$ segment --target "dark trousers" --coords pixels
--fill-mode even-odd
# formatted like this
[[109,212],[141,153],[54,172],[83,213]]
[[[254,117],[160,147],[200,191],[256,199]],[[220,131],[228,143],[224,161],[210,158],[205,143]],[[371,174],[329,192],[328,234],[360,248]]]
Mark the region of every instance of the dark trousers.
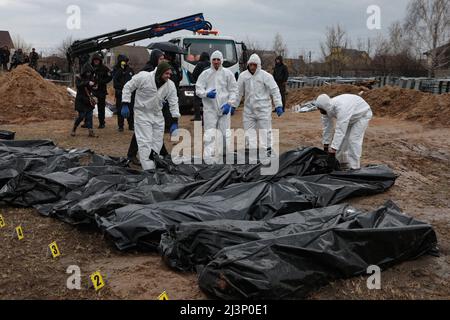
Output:
[[283,107],[283,111],[286,111],[284,110],[286,107],[286,84],[284,83],[277,83],[280,90],[280,92],[282,99]]
[[87,111],[81,112],[83,111],[78,111],[78,116],[75,121],[74,126],[76,128],[80,125],[83,120],[84,120],[87,128],[89,129],[93,129],[93,110],[89,111]]
[[97,96],[98,102],[97,104],[98,108],[98,114],[99,124],[101,125],[105,125],[105,114],[106,100],[106,96],[101,95],[103,96]]
[[138,146],[135,134],[134,133],[131,141],[130,144],[128,151],[128,155],[127,153],[128,158],[132,158],[137,156],[138,152]]
[[200,121],[202,120],[201,113],[202,100],[196,96],[195,95],[193,103],[194,111],[194,119]]
[[[116,99],[117,117],[118,123],[118,127],[123,129],[124,125],[124,119],[121,114],[122,106],[122,92],[118,91],[116,91],[115,97]],[[134,112],[133,103],[131,103],[129,109],[130,107],[130,115],[127,119],[129,129],[133,129],[134,127]]]

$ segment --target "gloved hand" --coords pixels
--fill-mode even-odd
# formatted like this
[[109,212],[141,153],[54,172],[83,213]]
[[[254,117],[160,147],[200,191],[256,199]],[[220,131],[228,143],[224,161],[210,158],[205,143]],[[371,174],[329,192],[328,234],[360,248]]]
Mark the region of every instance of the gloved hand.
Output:
[[178,123],[176,122],[172,124],[170,128],[170,133],[172,136],[174,132],[178,130]]
[[222,106],[223,114],[224,115],[228,115],[231,111],[231,110],[233,107],[229,104],[228,103]]
[[212,90],[207,93],[207,97],[211,99],[215,99],[217,94],[216,89],[214,89]]
[[334,171],[337,166],[336,152],[330,152],[328,153],[327,164],[328,170],[333,171]]
[[275,109],[278,116],[279,117],[281,117],[284,113],[283,108],[284,107],[280,106]]
[[235,113],[236,111],[236,108],[234,107],[232,107],[230,113],[232,117]]
[[128,103],[123,103],[122,106],[121,112],[121,116],[124,118],[129,118],[130,114],[129,105]]
[[324,149],[323,150],[328,153],[329,151],[329,145],[324,145]]

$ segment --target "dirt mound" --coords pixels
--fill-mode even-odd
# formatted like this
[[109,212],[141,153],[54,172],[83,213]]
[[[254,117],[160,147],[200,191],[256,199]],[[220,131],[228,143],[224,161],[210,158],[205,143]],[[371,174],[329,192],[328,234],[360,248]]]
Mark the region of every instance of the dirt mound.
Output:
[[370,89],[361,86],[347,85],[328,85],[330,86],[316,87],[308,87],[300,89],[294,90],[289,91],[287,105],[288,103],[288,107],[292,107],[295,105],[304,103],[315,99],[321,94],[327,94],[331,97],[347,93],[354,94],[358,94],[362,91],[366,91]]
[[435,95],[430,93],[424,93],[420,91],[387,86],[385,87],[365,92],[363,95],[364,99],[370,104],[376,116],[390,116],[401,119],[419,121],[427,124],[434,125],[450,126],[450,113],[448,112],[450,107],[450,94]]
[[416,90],[404,89],[388,86],[371,90],[365,87],[349,85],[333,85],[329,86],[306,88],[290,91],[288,97],[288,105],[289,107],[313,100],[320,94],[325,93],[333,97],[344,93],[357,94],[363,92],[362,96],[370,105],[376,116],[388,116],[398,118],[404,120],[412,120],[432,125],[445,126],[450,126],[450,114],[448,111],[450,107],[450,94],[435,95],[428,93],[424,93]]
[[65,88],[45,80],[34,70],[27,66],[23,65],[18,67],[11,72],[0,75],[0,109],[1,115],[0,120],[0,124],[18,124],[51,120],[56,120],[73,119],[75,113],[74,110],[73,102],[69,97]]

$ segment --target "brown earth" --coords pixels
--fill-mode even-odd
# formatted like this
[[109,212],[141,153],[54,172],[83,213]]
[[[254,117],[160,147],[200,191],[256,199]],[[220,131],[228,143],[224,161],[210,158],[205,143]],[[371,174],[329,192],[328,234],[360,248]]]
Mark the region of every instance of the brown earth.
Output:
[[450,126],[450,98],[450,94],[434,95],[430,93],[425,93],[415,90],[411,90],[388,86],[371,90],[365,87],[349,85],[332,85],[330,86],[307,88],[290,91],[288,95],[288,105],[289,107],[313,100],[320,94],[325,93],[332,97],[345,93],[358,94],[362,93],[362,97],[370,104],[375,115],[380,116],[389,116],[405,120],[412,120],[421,122],[425,124],[446,126]]
[[22,65],[8,73],[2,73],[0,76],[0,95],[1,99],[0,106],[0,124],[15,124],[32,123],[50,120],[55,120],[72,119],[75,113],[72,99],[68,95],[65,88],[42,78],[36,71],[26,65]]
[[[56,220],[43,218],[34,209],[17,209],[7,208],[2,210],[7,224],[0,232],[2,247],[0,251],[0,299],[154,299],[166,289],[171,299],[206,299],[197,284],[195,274],[185,274],[172,271],[162,263],[158,254],[139,252],[120,253],[95,230],[75,228]],[[394,200],[407,214],[433,225],[438,235],[441,257],[425,257],[398,265],[382,273],[382,289],[378,291],[367,290],[365,277],[337,281],[312,294],[309,299],[450,299],[450,184],[450,128],[430,125],[386,117],[374,117],[365,139],[363,164],[386,164],[393,168],[399,175],[396,185],[388,192],[376,196],[353,199],[348,202],[359,208],[370,210],[382,205],[388,199]],[[69,136],[72,121],[51,121],[35,124],[1,126],[5,129],[16,131],[17,139],[51,139],[64,148],[90,148],[96,152],[116,156],[125,156],[132,132],[117,133],[115,119],[107,119],[107,129],[96,132],[101,136],[90,140],[84,130],[75,138]],[[273,126],[280,129],[280,152],[301,146],[321,146],[321,129],[320,116],[317,112],[302,114],[287,112],[283,118],[274,117]],[[71,291],[66,288],[67,266],[77,264],[82,270],[83,288],[79,291]],[[107,277],[107,286],[97,294],[88,285],[88,275],[98,269]],[[47,246],[54,241],[59,244],[63,257],[54,260],[46,254]],[[14,235],[14,227],[20,224],[24,227],[25,239],[20,243]],[[240,110],[232,120],[234,128],[242,127],[242,114]],[[192,129],[193,125],[189,117],[183,117],[180,127]],[[166,142],[170,150],[173,143]]]

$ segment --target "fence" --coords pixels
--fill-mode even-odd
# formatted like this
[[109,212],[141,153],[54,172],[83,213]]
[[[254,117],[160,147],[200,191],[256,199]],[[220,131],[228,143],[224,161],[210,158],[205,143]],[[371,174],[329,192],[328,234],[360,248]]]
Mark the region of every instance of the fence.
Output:
[[388,77],[359,78],[343,78],[313,77],[293,77],[288,80],[288,87],[291,89],[298,89],[306,87],[318,87],[331,84],[339,84],[362,85],[369,83],[373,83],[373,87],[380,88],[388,85],[391,86],[397,86],[406,89],[411,89],[437,94],[450,93],[450,79],[440,79],[418,78],[392,77],[387,76]]
[[46,80],[50,81],[56,84],[69,87],[72,86],[73,82],[73,75],[70,73],[60,73],[58,79],[48,78]]

